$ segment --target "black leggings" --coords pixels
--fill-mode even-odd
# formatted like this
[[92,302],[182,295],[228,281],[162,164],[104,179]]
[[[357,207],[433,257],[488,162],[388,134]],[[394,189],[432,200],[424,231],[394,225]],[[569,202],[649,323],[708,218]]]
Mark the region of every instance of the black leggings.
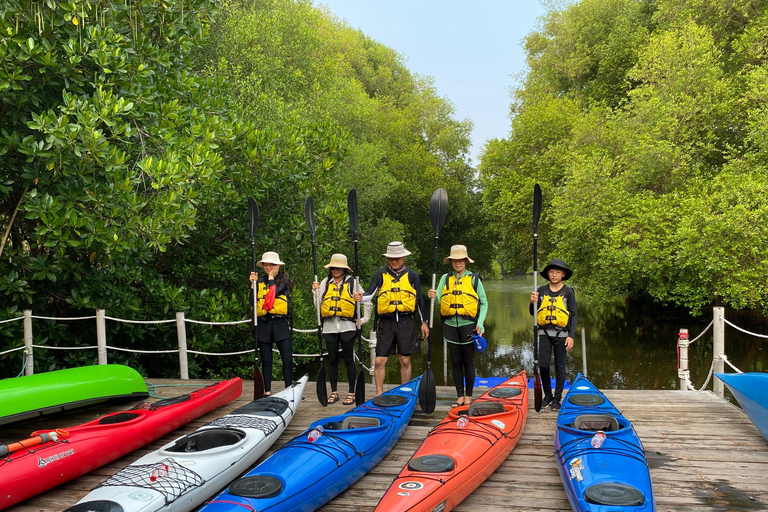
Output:
[[554,398],[561,400],[563,391],[566,373],[566,357],[567,351],[565,347],[565,338],[561,337],[551,337],[542,334],[539,339],[539,364],[541,375],[543,390],[546,396],[552,394],[551,386],[550,363],[553,354],[554,354],[556,378],[556,388],[554,394]]
[[354,344],[356,337],[356,331],[347,331],[349,332],[327,334],[323,334],[323,337],[326,342],[329,355],[329,378],[332,392],[337,391],[339,360],[339,345],[341,344],[349,386],[349,394],[355,393],[355,382],[356,370],[354,360]]
[[452,365],[452,374],[455,384],[458,397],[467,396],[472,396],[474,383],[476,374],[475,367],[475,348],[473,343],[458,344],[447,342]]
[[[274,342],[280,353],[283,365],[283,377],[286,388],[293,383],[292,352],[291,338],[288,338]],[[262,365],[265,392],[271,392],[273,360],[272,343],[259,342],[259,348]]]

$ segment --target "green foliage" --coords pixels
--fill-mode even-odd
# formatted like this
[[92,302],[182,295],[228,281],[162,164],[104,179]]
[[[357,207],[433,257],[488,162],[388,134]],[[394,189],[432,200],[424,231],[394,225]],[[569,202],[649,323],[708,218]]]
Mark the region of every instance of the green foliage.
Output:
[[768,211],[765,148],[766,52],[767,14],[764,2],[710,2],[585,0],[548,13],[541,29],[526,39],[530,71],[521,89],[517,91],[510,138],[488,144],[479,169],[498,244],[517,268],[527,268],[526,252],[516,247],[530,244],[529,212],[533,182],[541,183],[544,193],[542,249],[545,255],[563,257],[575,270],[574,279],[582,291],[604,299],[624,293],[686,306],[696,312],[715,301],[743,309],[768,305],[768,285],[756,277],[768,271],[764,223]]

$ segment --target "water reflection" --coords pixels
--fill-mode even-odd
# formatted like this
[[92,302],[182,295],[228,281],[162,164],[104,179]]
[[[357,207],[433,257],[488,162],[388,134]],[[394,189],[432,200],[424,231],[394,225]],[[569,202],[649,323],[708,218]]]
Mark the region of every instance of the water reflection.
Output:
[[[688,328],[692,338],[698,335],[711,320],[711,310],[700,317],[692,317],[682,312],[659,308],[653,310],[628,304],[623,299],[608,303],[596,304],[580,297],[577,289],[579,331],[574,346],[567,356],[567,379],[572,380],[578,372],[583,372],[583,349],[580,327],[586,328],[587,375],[594,384],[603,389],[678,389],[677,364],[677,336],[680,328]],[[533,276],[519,276],[506,280],[484,281],[489,303],[489,312],[486,324],[487,351],[477,354],[476,362],[478,377],[510,376],[523,369],[533,371],[533,318],[528,312],[530,294],[534,287]],[[765,371],[768,365],[764,342],[757,338],[742,334],[731,328],[726,328],[726,355],[741,371]],[[689,348],[689,356],[692,381],[697,388],[702,386],[708,374],[712,360],[712,330]],[[449,367],[446,380],[442,343],[434,343],[432,367],[438,385],[453,385]],[[391,357],[387,367],[386,383],[399,383],[399,366],[395,357]],[[413,376],[421,375],[426,367],[426,356],[415,354],[412,358]],[[434,340],[442,340],[442,332],[439,317],[435,318]],[[755,332],[765,332],[764,326],[739,325]],[[726,319],[732,315],[726,310]]]

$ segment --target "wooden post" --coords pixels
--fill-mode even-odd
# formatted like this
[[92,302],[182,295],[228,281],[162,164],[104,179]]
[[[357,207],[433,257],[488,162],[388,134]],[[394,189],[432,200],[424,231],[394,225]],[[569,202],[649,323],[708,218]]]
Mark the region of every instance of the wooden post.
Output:
[[688,329],[681,328],[679,331],[678,342],[678,369],[679,385],[681,390],[689,390],[688,383],[690,379],[689,364],[688,354],[689,338]]
[[101,309],[96,309],[97,333],[97,340],[98,362],[99,365],[107,365],[106,337],[105,318],[105,310]]
[[582,348],[583,370],[583,374],[586,378],[588,376],[587,371],[587,357],[586,352],[585,333],[585,329],[583,326],[581,329]]
[[180,374],[180,378],[183,380],[188,380],[189,378],[187,352],[187,343],[185,325],[185,316],[184,312],[177,312],[176,316],[177,336],[179,352]]
[[32,310],[23,310],[24,319],[23,322],[24,333],[23,335],[25,350],[27,357],[25,372],[26,375],[32,375],[34,372],[33,338],[32,325]]
[[[714,321],[713,328],[713,371],[721,374],[724,370],[724,361],[722,357],[724,353],[724,307],[713,307],[713,317]],[[724,384],[718,379],[713,377],[713,391],[719,398],[724,398]]]
[[377,343],[377,333],[375,330],[371,330],[369,335],[370,337],[369,343],[370,361],[370,371],[371,381],[375,386],[375,378],[374,374],[375,364],[375,350]]

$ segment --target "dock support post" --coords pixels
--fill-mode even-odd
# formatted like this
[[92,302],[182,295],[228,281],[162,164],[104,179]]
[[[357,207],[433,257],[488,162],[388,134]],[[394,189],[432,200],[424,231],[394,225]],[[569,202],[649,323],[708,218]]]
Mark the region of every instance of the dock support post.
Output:
[[371,379],[371,383],[375,385],[375,378],[374,374],[375,364],[375,350],[377,343],[377,333],[375,330],[371,330],[370,333],[369,345],[370,361],[370,369],[369,371]]
[[176,318],[177,336],[179,352],[180,374],[180,378],[183,380],[188,380],[189,378],[187,352],[187,343],[185,325],[185,316],[184,312],[176,312]]
[[[724,307],[713,307],[713,314],[713,372],[723,373],[724,369],[724,361],[722,357],[725,351],[724,346]],[[713,377],[713,391],[719,398],[724,398],[724,384],[718,379]]]
[[107,365],[106,337],[105,318],[105,309],[96,309],[96,320],[97,324],[96,328],[97,334],[97,341],[98,363],[100,365]]
[[581,331],[582,350],[583,370],[582,374],[586,377],[588,376],[587,371],[587,358],[586,351],[585,332],[585,328],[582,326]]
[[678,343],[678,366],[679,388],[681,390],[690,390],[689,385],[690,377],[688,351],[689,343],[689,338],[688,329],[682,328],[679,330]]
[[25,371],[25,375],[32,375],[34,372],[33,338],[32,325],[32,310],[23,310],[24,319],[23,322],[23,328],[24,332],[23,335],[25,350],[27,357]]

